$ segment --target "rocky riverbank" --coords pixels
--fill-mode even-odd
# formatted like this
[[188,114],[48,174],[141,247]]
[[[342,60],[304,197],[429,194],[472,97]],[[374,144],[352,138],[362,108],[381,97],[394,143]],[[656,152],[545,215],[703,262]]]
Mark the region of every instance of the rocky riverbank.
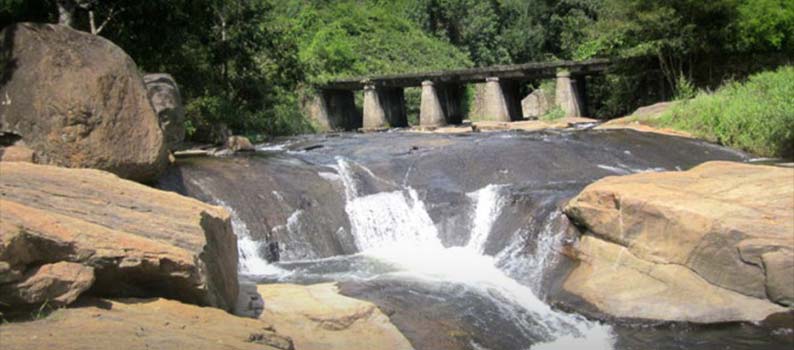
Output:
[[568,204],[564,211],[586,231],[573,248],[578,265],[564,282],[564,290],[581,298],[582,302],[577,308],[593,310],[613,317],[703,323],[738,321],[760,321],[773,314],[788,311],[794,303],[794,169],[728,162],[709,162],[684,172],[648,173],[602,179],[589,186]]
[[258,290],[267,300],[266,312],[257,318],[236,317],[215,308],[196,306],[162,298],[146,299],[111,299],[83,298],[69,308],[58,309],[48,314],[42,314],[28,322],[15,322],[0,326],[0,338],[3,346],[12,349],[33,349],[38,348],[61,349],[158,349],[263,349],[284,350],[371,349],[411,350],[412,346],[374,304],[339,295],[333,283],[307,286],[270,284],[258,286]]
[[[228,210],[171,192],[155,189],[129,180],[155,182],[168,163],[168,152],[178,148],[184,137],[184,111],[176,82],[167,74],[147,75],[144,80],[134,63],[123,51],[105,39],[57,25],[27,23],[9,26],[0,34],[4,82],[0,88],[4,100],[0,107],[0,321],[0,347],[8,349],[105,349],[109,348],[280,349],[324,349],[354,345],[410,350],[410,344],[374,305],[338,295],[334,286],[251,286],[240,283],[237,239]],[[213,141],[226,144],[215,153],[226,154],[255,150],[247,139],[221,131]],[[262,316],[262,294],[267,294],[268,312]]]
[[[572,311],[607,320],[634,320],[707,324],[792,318],[794,288],[794,169],[732,162],[706,162],[717,159],[742,161],[746,155],[691,139],[620,131],[573,132],[576,126],[596,121],[578,118],[510,123],[475,123],[466,127],[437,129],[434,134],[522,130],[528,133],[433,135],[398,133],[304,137],[278,155],[259,151],[249,141],[222,128],[211,139],[224,147],[183,154],[231,155],[247,151],[247,156],[182,160],[168,168],[169,155],[184,138],[184,112],[176,83],[167,75],[151,75],[143,79],[129,56],[106,40],[60,26],[23,24],[7,27],[1,36],[5,69],[0,108],[0,313],[0,343],[11,348],[103,349],[108,348],[289,349],[409,349],[430,344],[432,348],[469,349],[486,343],[509,349],[555,341],[603,326],[549,308],[538,294]],[[458,257],[450,247],[462,249],[487,272],[473,280],[453,269],[434,271],[428,283],[416,288],[396,273],[391,280],[347,285],[348,295],[361,295],[384,307],[338,294],[337,285],[247,284],[238,275],[240,259],[299,260],[316,271],[310,284],[325,280],[324,271],[345,267],[344,256],[404,241],[430,245],[445,258]],[[354,261],[346,268],[381,274],[396,272],[394,264]],[[582,231],[573,228],[557,206],[577,194],[563,210]],[[239,252],[241,239],[252,241],[247,258]],[[654,115],[668,106],[660,105],[638,113]],[[341,259],[327,266],[312,266],[325,258]],[[556,264],[558,247],[571,259]],[[155,189],[130,180],[153,183],[172,192]],[[456,275],[455,285],[443,278]]]

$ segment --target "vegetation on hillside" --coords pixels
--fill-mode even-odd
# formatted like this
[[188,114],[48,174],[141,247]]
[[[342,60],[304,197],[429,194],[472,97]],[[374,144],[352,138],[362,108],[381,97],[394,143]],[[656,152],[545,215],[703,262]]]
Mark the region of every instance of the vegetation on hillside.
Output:
[[[620,116],[639,106],[682,95],[681,81],[692,81],[693,88],[714,89],[727,79],[737,80],[794,56],[794,2],[787,0],[313,0],[79,0],[81,7],[74,15],[73,26],[88,32],[107,22],[98,32],[125,49],[145,72],[169,72],[180,82],[187,106],[189,129],[196,138],[214,124],[223,122],[239,133],[285,134],[310,131],[312,127],[298,107],[301,95],[311,93],[312,86],[334,78],[564,59],[584,59],[594,57],[635,57],[604,76],[587,78],[591,114],[600,117]],[[58,22],[58,3],[78,0],[0,0],[0,25],[21,21]],[[406,92],[407,100],[418,107],[418,91],[414,89]],[[98,21],[92,26],[89,13]]]
[[794,158],[794,67],[788,66],[774,71],[753,75],[745,83],[733,82],[728,83],[713,93],[703,91],[691,100],[683,100],[670,111],[654,122],[657,125],[686,131],[705,139],[762,156]]

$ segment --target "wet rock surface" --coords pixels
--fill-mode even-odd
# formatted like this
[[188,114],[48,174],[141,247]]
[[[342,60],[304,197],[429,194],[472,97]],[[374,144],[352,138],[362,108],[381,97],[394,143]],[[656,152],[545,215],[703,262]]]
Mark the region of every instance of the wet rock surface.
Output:
[[[641,171],[686,169],[711,159],[740,160],[743,154],[697,141],[629,131],[554,131],[533,133],[507,132],[492,134],[438,135],[399,133],[321,135],[290,138],[286,145],[277,145],[271,150],[265,148],[253,155],[230,158],[183,158],[161,178],[158,187],[210,202],[221,200],[236,210],[253,237],[260,241],[278,241],[282,260],[321,258],[357,252],[346,213],[343,183],[336,170],[341,159],[351,164],[363,195],[393,190],[404,184],[417,189],[447,246],[469,240],[463,227],[471,209],[467,194],[491,184],[511,184],[517,195],[535,193],[533,201],[538,201],[547,194],[573,196],[588,184],[601,177]],[[497,232],[512,234],[516,225],[506,225]],[[488,250],[497,251],[507,243],[502,240]]]
[[[414,213],[411,207],[421,203],[445,248],[470,245],[483,189],[492,186],[499,211],[492,213],[494,221],[480,248],[505,275],[524,286],[521,296],[534,294],[550,304],[564,306],[567,301],[562,285],[570,271],[578,265],[569,247],[580,234],[559,209],[588,185],[607,176],[644,172],[683,171],[710,160],[747,161],[745,154],[696,140],[627,130],[561,130],[538,132],[511,131],[459,134],[424,134],[393,132],[370,134],[334,134],[293,137],[258,146],[256,153],[226,158],[181,158],[158,186],[216,203],[221,201],[236,211],[248,234],[260,243],[261,250],[270,252],[276,242],[278,254],[269,255],[279,273],[259,282],[312,283],[340,281],[341,293],[376,303],[416,348],[469,349],[489,348],[520,349],[555,338],[543,332],[545,321],[500,296],[501,291],[485,288],[473,290],[453,281],[418,281],[399,267],[364,254],[355,255],[364,243],[354,231],[362,222],[351,223],[348,217],[367,211],[369,220],[396,201],[408,204],[392,208]],[[779,330],[737,323],[713,329],[652,324],[605,317],[614,328],[618,349],[648,348],[677,349],[702,345],[702,339],[718,348],[737,343],[737,349],[774,348],[789,341]],[[355,195],[349,193],[353,182]]]

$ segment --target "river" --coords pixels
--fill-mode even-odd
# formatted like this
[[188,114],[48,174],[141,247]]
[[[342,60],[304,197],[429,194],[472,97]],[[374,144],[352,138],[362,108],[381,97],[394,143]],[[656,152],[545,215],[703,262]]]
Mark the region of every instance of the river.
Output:
[[747,155],[696,140],[628,131],[564,130],[532,133],[510,132],[455,135],[417,134],[398,132],[298,136],[259,146],[256,153],[224,158],[183,158],[165,175],[158,186],[229,208],[239,240],[242,278],[261,283],[297,283],[338,282],[343,294],[377,303],[417,349],[685,349],[690,348],[773,349],[786,344],[786,336],[749,324],[706,326],[594,320],[569,309],[559,285],[574,262],[563,253],[579,234],[561,211],[561,206],[590,183],[606,176],[652,171],[682,171],[708,160],[747,161]]

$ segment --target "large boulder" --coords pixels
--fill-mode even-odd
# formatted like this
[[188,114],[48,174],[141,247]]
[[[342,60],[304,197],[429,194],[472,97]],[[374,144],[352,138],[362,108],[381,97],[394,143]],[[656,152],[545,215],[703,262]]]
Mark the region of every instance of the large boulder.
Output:
[[160,124],[165,136],[166,147],[173,152],[183,141],[185,137],[185,111],[183,106],[181,94],[177,83],[171,75],[159,73],[161,74],[148,74],[143,77],[145,82],[149,98],[159,119]]
[[163,134],[142,79],[134,62],[125,52],[104,38],[57,25],[24,23],[7,26],[0,34],[0,64],[2,68],[0,79],[0,132],[8,132],[21,136],[26,145],[35,151],[37,162],[76,168],[94,168],[110,171],[122,177],[139,181],[152,181],[164,168],[168,160]]
[[413,349],[410,343],[380,310],[375,304],[340,295],[337,286],[329,283],[307,286],[284,284],[260,285],[258,289],[267,302],[267,307],[260,318],[272,324],[278,331],[291,337],[297,349],[311,350],[362,349],[407,350]]
[[547,93],[542,89],[539,88],[534,90],[521,101],[522,109],[522,114],[524,118],[538,118],[545,115],[547,113],[554,107],[554,96]]
[[794,169],[728,162],[709,162],[685,172],[644,173],[620,177],[608,177],[589,186],[568,204],[564,211],[587,231],[575,248],[575,255],[582,262],[564,282],[564,289],[581,298],[599,311],[620,317],[701,322],[705,323],[744,320],[758,321],[773,313],[786,310],[785,306],[793,306],[794,288],[790,286],[794,272]]
[[230,136],[227,140],[224,146],[227,149],[233,152],[252,152],[256,150],[255,147],[247,137],[241,136]]
[[79,307],[57,309],[47,317],[29,322],[0,323],[0,348],[9,349],[103,350],[110,349],[141,349],[248,350],[294,350],[293,342],[279,329],[277,333],[272,325],[264,321],[234,316],[220,310],[181,303],[176,301],[163,299],[142,299],[100,300],[85,299],[78,301]]
[[[92,269],[94,280],[89,289],[82,283],[72,283],[68,281],[86,281],[87,271],[70,270],[84,274],[80,278],[66,276],[50,283],[63,286],[64,304],[71,301],[84,290],[96,295],[112,297],[166,297],[200,305],[212,306],[231,311],[235,306],[239,290],[237,271],[238,255],[236,237],[232,230],[229,213],[225,209],[209,205],[174,193],[157,190],[123,179],[104,171],[85,169],[71,169],[17,162],[1,162],[0,167],[0,285],[0,300],[11,306],[39,303],[48,297],[21,299],[16,295],[37,295],[33,289],[42,284],[31,283],[42,280],[41,267],[62,262],[79,264]],[[13,293],[7,291],[25,287]]]

